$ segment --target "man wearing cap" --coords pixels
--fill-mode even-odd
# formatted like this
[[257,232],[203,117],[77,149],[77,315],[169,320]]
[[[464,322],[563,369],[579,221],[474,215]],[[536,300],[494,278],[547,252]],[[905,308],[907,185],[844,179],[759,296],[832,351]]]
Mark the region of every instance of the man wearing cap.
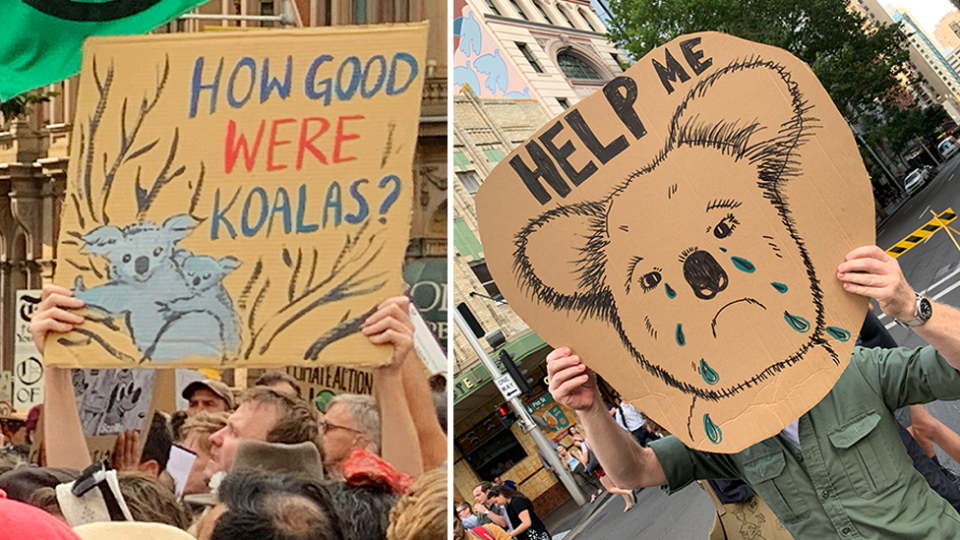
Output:
[[234,398],[228,386],[223,382],[209,379],[205,379],[188,384],[182,393],[182,397],[188,401],[187,416],[191,417],[201,411],[210,413],[223,412],[231,412],[235,407]]

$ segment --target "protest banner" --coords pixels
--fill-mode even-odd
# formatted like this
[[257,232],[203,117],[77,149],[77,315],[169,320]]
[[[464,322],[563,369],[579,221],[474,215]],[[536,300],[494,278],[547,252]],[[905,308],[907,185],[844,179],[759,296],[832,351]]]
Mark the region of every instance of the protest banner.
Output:
[[477,213],[487,264],[512,309],[552,346],[568,346],[641,411],[695,449],[732,453],[773,435],[805,413],[829,391],[846,366],[867,309],[867,299],[844,292],[835,272],[850,249],[875,243],[873,207],[868,178],[850,129],[809,67],[785,51],[717,33],[684,35],[654,50],[624,73],[550,122],[499,164],[476,194]]
[[314,404],[319,411],[325,412],[327,403],[336,395],[346,393],[372,395],[373,391],[373,370],[346,366],[328,365],[320,367],[298,366],[290,366],[286,368],[286,372],[300,383],[303,398]]
[[265,367],[302,364],[378,365],[390,356],[389,346],[373,347],[358,329],[378,303],[403,291],[401,268],[408,240],[412,194],[412,165],[425,67],[426,23],[415,24],[302,30],[93,38],[85,43],[55,279],[86,302],[86,322],[68,334],[48,336],[46,361],[53,365],[94,368],[165,367]]
[[44,368],[41,355],[33,341],[29,328],[29,322],[34,310],[41,300],[41,290],[26,289],[17,291],[16,298],[16,318],[14,335],[15,343],[14,351],[13,394],[12,407],[17,410],[24,411],[43,402],[44,390],[43,380]]

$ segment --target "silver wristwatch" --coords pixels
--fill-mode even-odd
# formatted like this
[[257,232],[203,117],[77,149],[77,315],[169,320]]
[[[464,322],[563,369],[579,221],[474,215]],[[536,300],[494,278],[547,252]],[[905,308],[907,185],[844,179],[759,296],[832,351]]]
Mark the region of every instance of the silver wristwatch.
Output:
[[932,317],[932,304],[929,299],[917,293],[916,298],[916,304],[914,318],[907,320],[894,319],[896,323],[905,328],[913,327],[921,325],[927,322]]

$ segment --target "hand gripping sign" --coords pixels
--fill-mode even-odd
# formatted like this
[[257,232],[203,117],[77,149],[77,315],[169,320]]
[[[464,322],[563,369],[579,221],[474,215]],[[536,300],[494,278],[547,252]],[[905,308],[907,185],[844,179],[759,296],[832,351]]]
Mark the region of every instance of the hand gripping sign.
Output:
[[774,434],[806,412],[828,392],[846,366],[865,314],[867,300],[844,292],[835,271],[851,248],[874,243],[873,212],[868,180],[850,130],[809,67],[785,51],[716,33],[683,36],[651,52],[626,72],[549,123],[504,160],[485,181],[476,198],[487,263],[512,308],[552,345],[569,347],[636,406],[692,448],[731,454]]

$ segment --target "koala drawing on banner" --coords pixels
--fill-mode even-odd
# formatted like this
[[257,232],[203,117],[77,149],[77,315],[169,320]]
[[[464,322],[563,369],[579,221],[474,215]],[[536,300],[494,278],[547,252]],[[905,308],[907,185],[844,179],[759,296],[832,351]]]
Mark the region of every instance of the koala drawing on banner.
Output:
[[[808,254],[806,243],[791,213],[791,202],[782,190],[789,182],[801,182],[803,148],[815,142],[818,120],[785,66],[756,57],[734,61],[703,78],[687,93],[664,130],[666,141],[660,152],[631,156],[640,168],[622,178],[606,198],[555,207],[530,220],[514,237],[513,268],[518,285],[538,303],[584,318],[595,318],[610,324],[629,355],[648,373],[691,398],[685,436],[718,444],[724,435],[710,417],[711,404],[735,396],[819,351],[817,357],[840,364],[830,341],[849,341],[851,332],[829,325],[822,301],[821,279]],[[758,337],[749,319],[768,321],[777,337],[765,342],[774,361],[758,371],[734,361],[719,361],[717,351],[747,351]],[[749,88],[751,80],[772,80],[786,99],[760,110],[752,110],[749,98],[738,98],[736,105],[713,96],[719,88]],[[573,238],[576,255],[565,261],[543,246],[544,239],[560,237]],[[714,179],[721,169],[724,181],[685,185],[684,178]],[[563,273],[537,270],[566,264]],[[552,283],[568,271],[570,283]],[[612,83],[603,91],[621,92]],[[657,234],[669,225],[671,235]]]
[[[224,277],[239,267],[241,263],[231,255],[219,259],[203,255],[189,255],[182,258],[179,264],[190,295],[160,303],[167,322],[156,338],[159,342],[168,331],[179,340],[189,340],[184,334],[197,332],[178,322],[185,316],[192,313],[207,314],[217,321],[219,353],[226,358],[236,357],[239,353],[241,342],[240,330],[241,323],[230,296],[222,282]],[[210,336],[197,334],[197,338],[209,340]]]
[[172,326],[167,305],[174,300],[195,296],[195,286],[188,285],[178,260],[188,261],[193,254],[177,245],[197,226],[197,221],[187,213],[169,217],[161,226],[151,222],[134,223],[121,228],[111,225],[98,227],[81,236],[83,253],[104,257],[109,263],[108,282],[86,289],[81,276],[75,280],[75,294],[89,306],[111,314],[123,314],[135,344],[147,360],[170,361],[192,355],[219,356],[230,350],[221,343],[211,343],[211,336],[230,335],[222,330],[222,321],[229,318],[224,313],[216,314],[211,310],[193,311],[181,314]]

